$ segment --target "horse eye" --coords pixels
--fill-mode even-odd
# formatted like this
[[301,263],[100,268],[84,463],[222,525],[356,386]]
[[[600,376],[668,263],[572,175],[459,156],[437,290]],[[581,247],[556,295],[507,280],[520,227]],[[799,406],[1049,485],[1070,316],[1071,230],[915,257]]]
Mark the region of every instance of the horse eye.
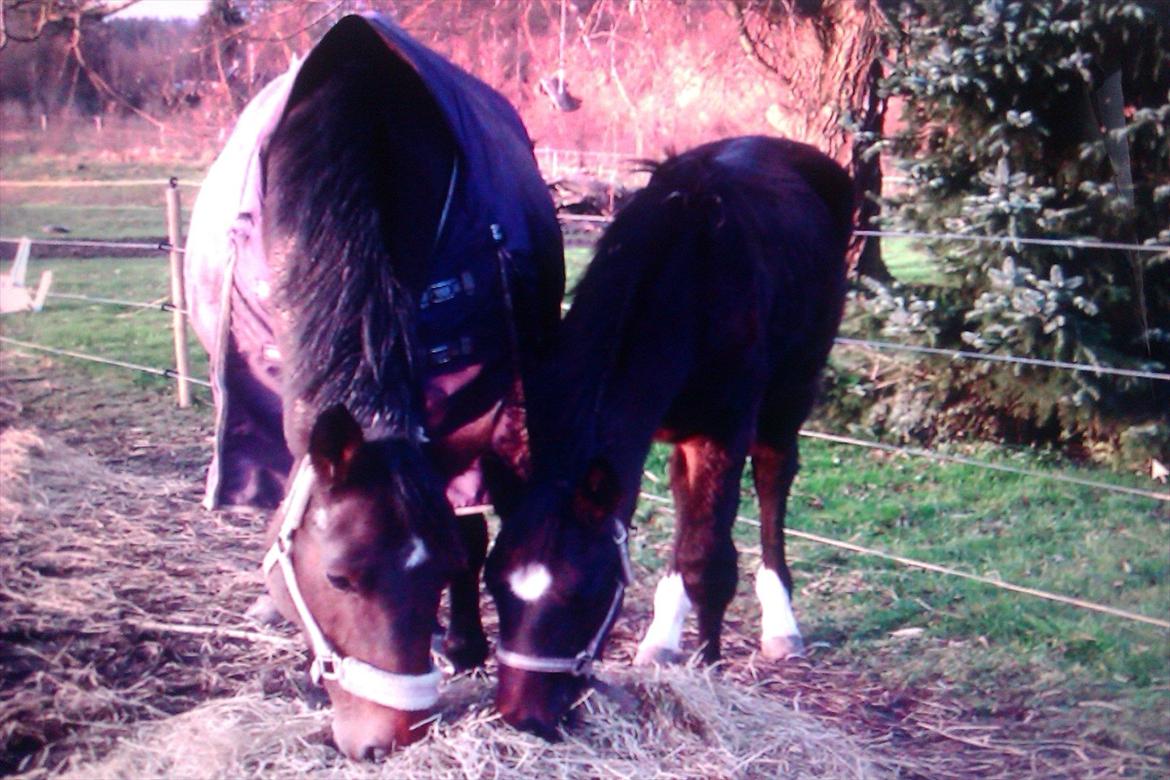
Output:
[[326,574],[326,578],[330,585],[340,591],[349,592],[354,590],[354,586],[352,581],[348,577],[340,575]]

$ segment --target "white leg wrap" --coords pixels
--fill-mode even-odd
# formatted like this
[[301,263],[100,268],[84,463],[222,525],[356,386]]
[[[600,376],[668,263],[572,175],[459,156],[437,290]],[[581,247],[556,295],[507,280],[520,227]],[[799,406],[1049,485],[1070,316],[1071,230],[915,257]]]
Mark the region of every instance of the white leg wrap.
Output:
[[763,639],[800,637],[800,632],[792,610],[790,596],[776,572],[761,565],[757,571],[756,582],[756,593],[762,610],[761,625],[761,635]]
[[687,597],[681,575],[675,572],[659,581],[654,598],[654,613],[653,620],[639,646],[639,657],[658,649],[680,651],[683,624],[692,607],[691,601]]

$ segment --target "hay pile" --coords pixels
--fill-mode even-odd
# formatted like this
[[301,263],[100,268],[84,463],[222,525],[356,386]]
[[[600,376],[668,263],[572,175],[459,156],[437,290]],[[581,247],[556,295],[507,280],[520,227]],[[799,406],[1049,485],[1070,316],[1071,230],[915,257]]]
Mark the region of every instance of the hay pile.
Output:
[[76,768],[68,778],[152,778],[197,777],[231,778],[324,776],[354,780],[361,778],[509,778],[526,779],[615,777],[636,778],[866,778],[879,776],[856,742],[776,702],[719,681],[706,672],[682,668],[643,674],[608,669],[603,673],[633,696],[634,708],[595,693],[581,702],[581,720],[564,741],[553,745],[505,726],[490,709],[491,685],[485,678],[461,678],[448,685],[441,719],[428,738],[397,753],[380,765],[346,762],[323,743],[327,714],[307,711],[295,703],[243,697],[213,701],[181,715],[147,726],[100,763]]
[[232,695],[261,678],[269,688],[296,692],[280,675],[293,672],[300,655],[293,639],[255,635],[239,616],[261,588],[256,566],[258,541],[255,519],[235,526],[207,517],[198,506],[194,485],[119,473],[51,437],[12,426],[0,434],[0,774],[19,772],[38,777],[100,754],[134,722],[183,712],[214,696]]
[[490,677],[463,677],[447,683],[442,714],[429,737],[378,766],[346,762],[328,743],[328,710],[308,710],[299,689],[303,656],[295,639],[258,632],[240,616],[261,588],[255,564],[260,555],[259,520],[210,516],[197,506],[193,485],[120,473],[44,434],[10,427],[0,433],[0,613],[6,639],[0,683],[0,741],[11,770],[32,777],[247,777],[251,776],[414,777],[869,777],[875,773],[856,742],[777,701],[694,670],[662,670],[653,676],[610,667],[603,674],[631,694],[636,707],[592,692],[581,704],[580,722],[563,743],[552,745],[508,727],[493,713]]

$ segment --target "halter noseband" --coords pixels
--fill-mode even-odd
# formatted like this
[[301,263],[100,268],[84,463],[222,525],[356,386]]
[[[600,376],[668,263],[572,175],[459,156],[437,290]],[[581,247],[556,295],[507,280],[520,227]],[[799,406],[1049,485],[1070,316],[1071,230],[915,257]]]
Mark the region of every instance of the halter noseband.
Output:
[[392,673],[355,658],[342,655],[335,650],[312,615],[298,585],[291,555],[293,536],[302,523],[314,478],[312,465],[305,457],[297,467],[289,491],[281,505],[283,520],[276,539],[265,555],[262,569],[267,577],[278,564],[284,577],[286,588],[310,642],[314,657],[310,669],[311,680],[319,686],[323,680],[336,681],[342,689],[353,695],[386,707],[407,711],[428,710],[438,701],[438,684],[442,675],[438,669],[418,675]]
[[594,635],[581,652],[572,657],[538,656],[525,654],[507,650],[501,642],[496,652],[497,659],[502,664],[519,670],[543,673],[566,673],[576,677],[591,677],[593,663],[597,659],[601,644],[616,619],[626,587],[633,579],[632,567],[628,549],[628,532],[624,523],[619,518],[613,517],[613,540],[618,548],[622,570],[608,612]]

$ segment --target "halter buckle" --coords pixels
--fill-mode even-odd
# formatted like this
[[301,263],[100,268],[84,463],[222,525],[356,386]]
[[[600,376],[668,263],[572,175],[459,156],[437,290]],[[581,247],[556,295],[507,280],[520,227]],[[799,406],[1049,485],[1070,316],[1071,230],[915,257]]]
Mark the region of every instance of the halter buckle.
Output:
[[424,291],[421,297],[419,306],[423,310],[433,305],[447,302],[462,294],[472,295],[475,291],[475,281],[471,273],[465,271],[459,276],[436,282],[428,286]]
[[322,655],[315,658],[310,668],[310,675],[315,685],[322,685],[322,680],[333,681],[340,679],[340,662],[337,656],[332,653],[328,655]]
[[574,657],[572,666],[569,673],[576,677],[590,677],[592,672],[593,656],[588,650],[584,650]]
[[430,348],[427,354],[432,367],[441,367],[450,363],[455,360],[471,355],[473,350],[473,342],[470,337],[464,336],[457,340]]

